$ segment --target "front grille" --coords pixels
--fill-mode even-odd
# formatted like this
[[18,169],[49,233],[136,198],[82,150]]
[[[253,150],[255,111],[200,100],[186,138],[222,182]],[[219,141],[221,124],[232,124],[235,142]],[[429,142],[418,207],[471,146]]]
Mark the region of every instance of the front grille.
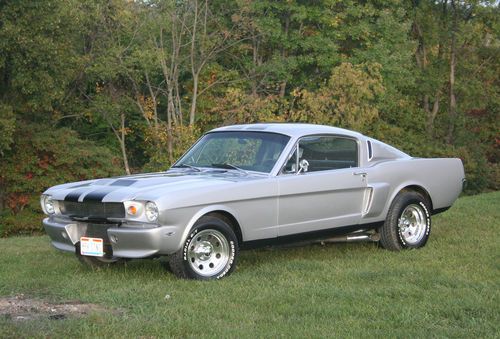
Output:
[[112,203],[90,202],[81,202],[59,201],[59,207],[62,214],[72,217],[83,218],[95,219],[112,218],[125,218],[125,209],[123,203]]
[[118,227],[118,225],[114,224],[87,224],[85,232],[85,236],[95,238],[99,238],[103,239],[105,243],[109,243],[109,240],[107,232],[108,229],[114,227]]

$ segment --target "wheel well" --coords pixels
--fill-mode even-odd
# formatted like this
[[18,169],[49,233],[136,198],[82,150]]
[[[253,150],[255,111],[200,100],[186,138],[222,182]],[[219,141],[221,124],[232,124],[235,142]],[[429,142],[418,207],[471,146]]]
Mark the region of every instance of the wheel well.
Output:
[[401,191],[412,191],[420,193],[427,201],[429,205],[430,209],[430,213],[432,213],[433,209],[432,199],[431,198],[428,192],[423,187],[416,185],[411,185],[403,188]]
[[225,221],[233,230],[234,231],[238,241],[239,246],[243,243],[242,234],[240,226],[238,222],[234,216],[228,212],[224,211],[213,211],[206,214],[204,215],[207,216],[211,216],[219,218]]

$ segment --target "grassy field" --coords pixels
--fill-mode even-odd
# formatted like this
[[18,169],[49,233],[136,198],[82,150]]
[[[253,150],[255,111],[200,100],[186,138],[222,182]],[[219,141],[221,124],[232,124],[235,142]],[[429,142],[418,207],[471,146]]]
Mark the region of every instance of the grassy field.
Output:
[[242,252],[236,272],[225,280],[212,282],[180,281],[163,269],[157,260],[131,261],[127,266],[92,272],[81,266],[74,256],[57,251],[50,246],[47,237],[25,237],[0,239],[0,297],[23,296],[55,303],[74,301],[97,304],[107,309],[80,317],[72,316],[57,320],[42,316],[32,320],[16,321],[5,315],[0,317],[0,337],[291,337],[496,337],[500,337],[500,244],[497,233],[500,229],[500,191],[460,199],[449,211],[435,217],[430,239],[425,249],[396,253],[383,250],[371,243],[312,245],[296,248],[274,248]]

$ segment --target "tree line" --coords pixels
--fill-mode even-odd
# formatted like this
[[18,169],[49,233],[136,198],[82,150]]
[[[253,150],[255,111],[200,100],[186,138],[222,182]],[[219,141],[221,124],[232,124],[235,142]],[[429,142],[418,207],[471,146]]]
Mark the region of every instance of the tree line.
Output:
[[421,0],[289,0],[285,1],[245,0],[61,0],[21,1],[0,1],[0,235],[39,232],[39,195],[45,188],[58,183],[144,171],[164,171],[205,131],[221,125],[269,121],[305,122],[327,124],[356,130],[389,143],[415,156],[428,157],[450,156],[463,158],[469,184],[467,193],[498,189],[500,179],[499,154],[499,10],[497,1]]

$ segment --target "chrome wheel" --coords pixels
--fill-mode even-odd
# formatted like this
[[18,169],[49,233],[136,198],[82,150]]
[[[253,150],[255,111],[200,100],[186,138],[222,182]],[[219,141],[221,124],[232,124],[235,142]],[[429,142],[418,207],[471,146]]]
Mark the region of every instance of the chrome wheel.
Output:
[[420,205],[415,204],[411,204],[406,207],[403,211],[398,221],[398,227],[400,236],[403,241],[409,245],[413,245],[418,243],[422,240],[426,233],[427,227],[427,219],[426,214]]
[[224,269],[229,261],[231,250],[228,239],[220,232],[212,229],[206,229],[201,231],[192,238],[189,243],[187,252],[188,262],[192,270],[201,276],[205,276],[206,277],[215,275]]

